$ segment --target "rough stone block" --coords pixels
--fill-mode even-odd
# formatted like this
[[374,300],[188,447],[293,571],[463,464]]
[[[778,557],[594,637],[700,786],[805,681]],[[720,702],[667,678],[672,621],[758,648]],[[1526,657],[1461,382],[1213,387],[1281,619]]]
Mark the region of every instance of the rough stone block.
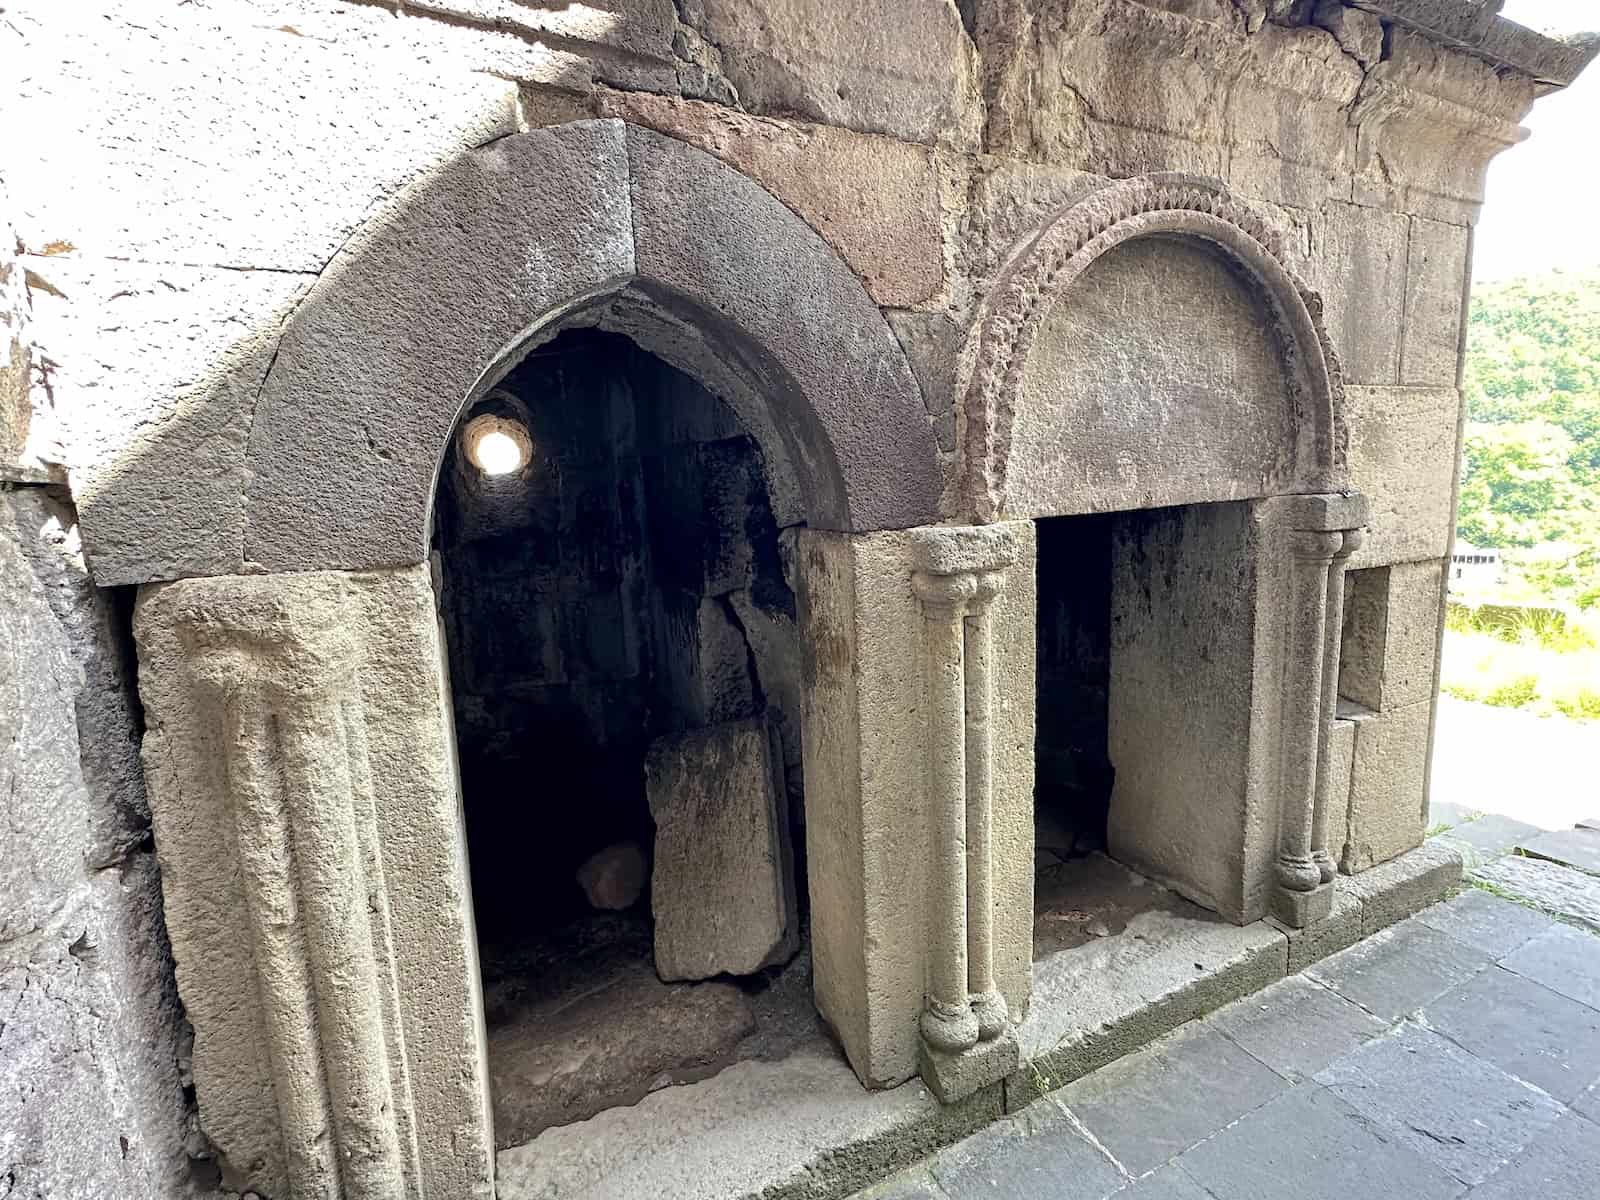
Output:
[[1411,223],[1407,268],[1404,329],[1401,368],[1401,383],[1455,387],[1461,350],[1467,283],[1468,227],[1416,217]]
[[1479,1184],[1561,1115],[1563,1108],[1554,1100],[1426,1028],[1404,1022],[1392,1037],[1377,1038],[1316,1076],[1316,1081],[1361,1113],[1376,1128],[1467,1184]]
[[[1311,249],[1305,268],[1307,280],[1324,298],[1326,325],[1340,356],[1347,383],[1364,385],[1392,385],[1400,381],[1400,339],[1404,323],[1409,222],[1405,216],[1340,202],[1330,202],[1312,216],[1310,227]],[[1352,446],[1363,436],[1351,422]]]
[[1437,641],[1446,561],[1438,560],[1348,572],[1339,675],[1339,695],[1378,713],[1429,700],[1435,691]]
[[[1421,845],[1424,830],[1425,798],[1431,728],[1432,700],[1422,700],[1358,722],[1347,816],[1338,853],[1341,871],[1352,875]],[[1339,842],[1338,813],[1331,813],[1330,841]]]
[[148,836],[148,813],[135,750],[138,730],[135,704],[122,673],[126,614],[86,580],[70,509],[46,497],[41,488],[0,491],[0,786],[5,818],[0,824],[0,1003],[5,1035],[0,1050],[0,1158],[8,1185],[20,1195],[103,1195],[153,1200],[190,1193],[191,1165],[185,1146],[192,1114],[178,1069],[183,1027],[165,930],[155,858],[140,846]]
[[742,1062],[701,1083],[657,1090],[635,1106],[609,1110],[586,1122],[549,1130],[530,1143],[498,1154],[495,1193],[503,1200],[540,1200],[553,1195],[651,1196],[671,1200],[765,1196],[780,1200],[798,1200],[819,1195],[847,1196],[991,1122],[1000,1115],[999,1088],[989,1087],[954,1105],[943,1105],[918,1081],[887,1091],[866,1091],[834,1052],[805,1049],[779,1062]]
[[1294,929],[1301,929],[1318,924],[1327,919],[1332,912],[1334,888],[1331,882],[1306,892],[1293,891],[1280,888],[1274,890],[1271,901],[1272,915],[1282,924]]
[[1600,830],[1579,827],[1569,830],[1542,833],[1521,843],[1519,847],[1521,853],[1530,857],[1545,859],[1595,875],[1600,875]]
[[577,880],[591,906],[603,910],[622,910],[631,907],[641,893],[648,873],[644,855],[637,843],[627,842],[607,846],[593,855],[582,864],[577,873]]
[[799,943],[786,789],[781,776],[781,755],[767,721],[734,722],[653,743],[645,763],[646,791],[657,834],[651,888],[655,930],[655,959],[658,974],[666,981],[705,979],[721,973],[745,975],[792,957]]
[[1343,885],[1362,902],[1362,936],[1368,936],[1443,898],[1461,879],[1461,857],[1457,851],[1432,839],[1419,847],[1349,878]]
[[943,251],[938,178],[931,152],[924,147],[832,127],[754,118],[720,106],[672,99],[641,92],[607,93],[601,100],[600,113],[643,125],[708,151],[757,181],[807,221],[838,252],[881,306],[910,306],[931,299],[943,285]]
[[746,110],[775,115],[797,115],[826,124],[917,141],[968,148],[976,141],[982,117],[978,101],[976,52],[953,5],[936,0],[862,0],[820,22],[813,6],[800,0],[771,4],[745,0],[690,0],[680,6],[684,22],[718,50],[724,72]]
[[1329,913],[1321,919],[1297,927],[1272,918],[1268,919],[1287,939],[1288,951],[1287,971],[1291,974],[1301,971],[1312,964],[1352,945],[1362,937],[1362,904],[1340,880],[1335,880]]
[[1350,433],[1349,467],[1352,487],[1370,499],[1372,515],[1367,541],[1348,561],[1352,570],[1399,562],[1441,559],[1448,555],[1453,533],[1457,426],[1461,412],[1460,394],[1449,388],[1347,388],[1345,415]]
[[942,1103],[950,1104],[966,1098],[982,1088],[1004,1079],[1018,1068],[1019,1060],[1018,1042],[1014,1030],[1009,1028],[992,1041],[982,1042],[962,1052],[944,1053],[922,1045],[919,1058],[919,1074]]
[[1550,914],[1600,933],[1600,878],[1547,861],[1513,854],[1473,867],[1472,876]]

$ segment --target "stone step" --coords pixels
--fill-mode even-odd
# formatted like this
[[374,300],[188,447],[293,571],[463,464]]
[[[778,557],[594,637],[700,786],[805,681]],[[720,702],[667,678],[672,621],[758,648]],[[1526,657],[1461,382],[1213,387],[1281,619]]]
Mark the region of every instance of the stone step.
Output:
[[1549,861],[1594,875],[1600,875],[1600,829],[1577,828],[1546,833],[1522,843],[1518,848],[1526,856]]

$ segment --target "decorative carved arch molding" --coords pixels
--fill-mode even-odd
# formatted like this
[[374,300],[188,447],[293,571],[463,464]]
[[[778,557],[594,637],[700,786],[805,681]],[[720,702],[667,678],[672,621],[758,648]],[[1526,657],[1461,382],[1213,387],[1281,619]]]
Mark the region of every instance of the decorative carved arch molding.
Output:
[[[582,121],[507,137],[472,151],[417,185],[351,239],[289,319],[258,394],[232,412],[182,411],[106,471],[81,504],[85,538],[98,582],[116,585],[195,575],[400,565],[424,561],[435,475],[459,413],[503,376],[531,346],[574,324],[609,324],[722,394],[763,445],[782,494],[812,527],[850,532],[907,527],[936,520],[943,475],[932,427],[900,345],[855,275],[808,225],[759,185],[705,152],[617,120]],[[218,446],[234,447],[219,466]]]
[[[980,522],[1063,512],[1150,506],[1095,494],[1093,486],[1050,507],[1012,503],[1014,449],[1027,372],[1052,313],[1090,269],[1118,249],[1142,239],[1167,239],[1210,247],[1232,266],[1269,314],[1279,350],[1287,409],[1284,413],[1285,469],[1239,487],[1236,495],[1195,498],[1217,499],[1338,490],[1344,476],[1346,435],[1342,419],[1343,384],[1338,358],[1323,325],[1321,297],[1297,279],[1285,262],[1281,235],[1263,215],[1214,180],[1165,172],[1106,184],[1064,209],[1017,252],[996,283],[977,327],[962,415],[962,512]],[[1161,432],[1134,422],[1134,437],[1150,438]]]

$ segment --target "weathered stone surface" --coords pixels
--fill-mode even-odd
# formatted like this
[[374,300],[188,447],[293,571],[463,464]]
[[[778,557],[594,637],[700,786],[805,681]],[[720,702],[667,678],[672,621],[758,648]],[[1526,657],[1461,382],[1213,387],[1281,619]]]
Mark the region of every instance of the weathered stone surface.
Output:
[[361,53],[359,70],[336,48],[267,22],[261,9],[230,0],[199,15],[152,0],[60,6],[33,0],[7,10],[28,41],[30,59],[51,69],[29,72],[9,119],[18,135],[9,149],[8,177],[20,239],[35,254],[58,242],[88,256],[294,271],[320,271],[376,205],[412,179],[463,151],[517,130],[517,88],[508,80],[470,71],[416,71],[414,60],[392,53]]
[[[1421,845],[1423,838],[1432,702],[1425,699],[1358,722],[1347,819],[1342,835],[1342,848],[1336,845],[1341,871],[1355,874]],[[1340,843],[1336,812],[1330,840]]]
[[[997,1196],[1110,1195],[1124,1179],[1102,1151],[1092,1144],[1056,1106],[1043,1103],[1007,1120],[1000,1121],[941,1152],[933,1161],[939,1183],[939,1200],[964,1200]],[[895,1200],[892,1193],[870,1200]]]
[[1550,832],[1530,837],[1519,844],[1519,850],[1527,856],[1545,859],[1595,875],[1600,875],[1600,830],[1576,828],[1570,830]]
[[1274,493],[1293,472],[1293,447],[1283,437],[1286,373],[1275,324],[1264,301],[1212,250],[1170,239],[1142,239],[1123,244],[1094,262],[1059,298],[1036,338],[1023,376],[1007,470],[1006,513],[1020,518],[1246,498]]
[[717,106],[635,92],[603,94],[599,106],[601,115],[618,117],[673,137],[713,154],[758,182],[808,222],[861,278],[866,290],[880,306],[908,306],[928,300],[943,287],[943,271],[938,179],[931,151],[886,137],[866,136],[827,126],[755,118]]
[[1327,916],[1299,927],[1290,926],[1272,917],[1267,918],[1269,923],[1283,934],[1287,941],[1287,970],[1292,974],[1303,970],[1310,965],[1359,941],[1362,936],[1362,904],[1343,884],[1336,880]]
[[576,877],[592,907],[605,910],[621,910],[631,907],[642,893],[647,874],[647,867],[643,851],[635,842],[613,844],[595,853],[580,866]]
[[1366,569],[1347,576],[1347,593],[1341,649],[1339,695],[1379,713],[1428,700],[1435,692],[1435,660],[1446,562],[1441,560]]
[[[1326,323],[1340,354],[1347,385],[1392,385],[1400,381],[1400,342],[1405,320],[1409,223],[1405,217],[1345,203],[1329,202],[1312,216],[1310,224],[1310,254],[1304,268],[1309,282],[1324,298]],[[1368,434],[1350,413],[1352,454],[1362,445]],[[1357,478],[1356,486],[1371,497],[1371,491]]]
[[[326,1172],[334,1149],[393,1191],[397,1174],[445,1195],[486,1194],[491,1176],[487,1082],[483,1073],[478,968],[442,651],[428,569],[350,574],[322,573],[187,580],[143,591],[135,615],[147,727],[144,754],[180,992],[195,1029],[194,1071],[203,1128],[220,1151],[230,1183],[284,1193],[288,1172]],[[244,895],[247,871],[267,904],[294,904],[304,938],[286,943],[253,925]],[[287,1002],[269,1041],[263,993],[293,986],[317,1001],[315,1013]],[[326,1087],[342,1098],[337,1122],[317,1096]],[[298,1103],[280,1108],[274,1097],[280,1087]],[[278,781],[293,777],[302,785],[280,791]],[[380,1149],[392,1137],[398,1162]]]
[[[618,122],[588,122],[506,138],[471,153],[405,194],[362,229],[288,322],[254,407],[202,404],[162,428],[158,439],[127,449],[84,506],[92,556],[103,554],[102,582],[145,580],[195,570],[236,570],[245,561],[269,568],[384,565],[422,559],[435,464],[462,403],[485,375],[505,370],[530,338],[530,322],[555,320],[643,275],[651,298],[632,296],[627,331],[672,363],[707,374],[762,444],[770,469],[809,505],[811,523],[866,527],[914,523],[934,516],[943,482],[934,438],[904,355],[859,283],[819,237],[755,183],[700,151]],[[230,439],[249,437],[242,464],[195,471],[215,484],[222,503],[179,506],[205,519],[173,531],[161,490],[217,423]],[[114,544],[100,544],[95,523],[101,514],[117,527]],[[240,472],[247,472],[242,553],[238,527]],[[414,353],[424,330],[430,354]]]
[[1600,1172],[1600,1138],[1594,1137],[1594,1127],[1576,1112],[1564,1113],[1547,1129],[1531,1141],[1519,1156],[1498,1170],[1472,1193],[1474,1200],[1517,1200],[1528,1195],[1537,1195],[1548,1200],[1585,1200]]
[[982,1041],[966,1050],[954,1053],[944,1053],[922,1045],[919,1058],[919,1074],[942,1103],[949,1104],[965,1099],[988,1085],[1005,1078],[1017,1069],[1019,1062],[1018,1042],[1014,1030],[1008,1028],[991,1041]]
[[1600,932],[1600,878],[1544,860],[1528,858],[1512,854],[1473,867],[1472,877],[1510,893],[1518,899],[1551,914]]
[[153,857],[140,845],[149,832],[142,782],[133,750],[138,725],[123,669],[126,614],[87,583],[70,511],[33,488],[0,493],[0,796],[6,797],[0,842],[0,1019],[0,1158],[18,1195],[113,1195],[145,1200],[204,1193],[203,1176],[192,1173],[185,1147],[191,1112],[183,1094],[179,1060],[183,1034]]
[[1354,570],[1389,563],[1442,559],[1448,554],[1453,532],[1453,492],[1461,402],[1454,389],[1347,387],[1345,411],[1350,434],[1350,485],[1370,499],[1372,513],[1368,536],[1349,561]]
[[1448,224],[1417,217],[1411,221],[1406,267],[1405,321],[1401,359],[1401,383],[1455,387],[1462,346],[1469,232],[1464,225]]
[[[1226,1196],[1233,1200],[1277,1200],[1289,1179],[1299,1196],[1327,1200],[1350,1194],[1397,1194],[1422,1200],[1450,1200],[1460,1194],[1460,1182],[1381,1130],[1341,1099],[1315,1084],[1307,1083],[1282,1094],[1218,1134],[1183,1154],[1172,1169],[1205,1185],[1204,1196]],[[1143,1200],[1143,1193],[1136,1187],[1129,1199]]]
[[[804,716],[807,858],[817,1003],[862,1079],[879,1086],[899,1082],[917,1071],[917,1018],[925,994],[927,949],[923,937],[905,938],[904,930],[926,928],[931,835],[927,809],[929,724],[924,701],[925,621],[910,581],[920,562],[909,532],[847,537],[805,529],[796,541],[800,637],[817,649],[806,665]],[[1014,1022],[1028,1010],[1033,910],[1033,707],[1036,633],[1035,530],[1031,522],[1004,523],[1017,559],[1005,572],[1005,587],[992,603],[993,926],[995,974]]]
[[969,148],[976,139],[982,115],[977,93],[977,57],[954,5],[936,0],[852,0],[820,21],[814,8],[803,0],[758,4],[751,0],[688,0],[680,6],[684,22],[719,50],[724,71],[746,109],[773,115],[791,114],[860,131],[886,134],[906,140]]
[[1447,844],[1460,851],[1467,868],[1474,868],[1484,862],[1511,852],[1523,841],[1531,839],[1541,831],[1536,827],[1500,814],[1489,813],[1455,826],[1437,836]]
[[1368,936],[1443,898],[1461,880],[1462,860],[1459,852],[1433,839],[1415,849],[1351,877],[1342,885],[1362,902],[1362,933]]
[[1555,925],[1527,942],[1500,961],[1502,966],[1592,1008],[1600,1009],[1600,960],[1595,956],[1593,934],[1563,925]]
[[1483,972],[1426,1006],[1427,1025],[1478,1057],[1538,1087],[1562,1103],[1572,1103],[1600,1073],[1600,1012],[1560,995],[1513,972],[1494,967]]
[[[773,359],[787,376],[762,379],[764,408],[753,413],[729,398],[772,462],[782,448],[794,463],[810,499],[810,525],[858,530],[902,527],[929,521],[935,514],[942,482],[934,438],[901,347],[859,282],[819,236],[750,179],[673,139],[630,127],[627,137],[636,269],[644,281],[676,292],[692,306],[686,316],[705,321],[705,337],[734,361]],[[840,478],[825,478],[817,457],[830,456]]]
[[1355,202],[1464,225],[1474,220],[1483,197],[1483,176],[1492,157],[1521,139],[1518,123],[1540,90],[1537,82],[1522,74],[1500,72],[1486,62],[1442,46],[1404,27],[1392,26],[1383,60],[1368,71],[1350,118],[1357,127],[1357,170],[1353,192]]
[[1380,1129],[1466,1184],[1478,1184],[1564,1111],[1555,1101],[1422,1027],[1403,1022],[1393,1034],[1376,1040],[1317,1075],[1316,1079]]
[[800,1052],[778,1063],[741,1063],[702,1083],[657,1091],[632,1108],[613,1109],[583,1123],[546,1132],[528,1144],[497,1155],[496,1194],[503,1200],[543,1200],[551,1196],[654,1196],[669,1200],[741,1200],[754,1194],[781,1200],[848,1194],[999,1117],[999,1088],[992,1088],[954,1106],[942,1106],[919,1081],[885,1092],[864,1091],[847,1066],[830,1054]]
[[487,1042],[497,1150],[528,1143],[547,1128],[579,1122],[615,1106],[635,1104],[654,1089],[709,1076],[730,1061],[738,1041],[754,1028],[754,1018],[739,988],[725,982],[673,986],[656,980],[646,963],[638,962],[581,996],[521,1007],[511,1020],[488,1026]]
[[35,291],[36,335],[55,363],[51,382],[68,442],[67,457],[75,495],[83,512],[85,551],[98,584],[144,580],[154,565],[175,576],[239,569],[245,503],[239,480],[253,405],[274,354],[281,323],[312,285],[313,275],[64,257],[38,260],[33,270],[52,290]]
[[1241,999],[1205,1019],[1205,1023],[1218,1030],[1269,1067],[1290,1080],[1308,1078],[1387,1028],[1383,1022],[1337,993],[1303,976],[1293,975],[1255,995]]
[[1375,933],[1362,942],[1311,967],[1307,974],[1388,1023],[1424,1006],[1491,965],[1487,953],[1413,920]]
[[1484,951],[1497,959],[1503,958],[1553,926],[1550,918],[1523,905],[1498,897],[1483,889],[1467,887],[1458,895],[1442,903],[1423,909],[1416,914],[1417,921]]
[[32,386],[33,352],[31,305],[24,261],[17,252],[18,239],[10,221],[10,203],[4,183],[0,183],[0,479],[23,481],[48,479],[48,461],[60,456],[60,448],[53,443],[49,412],[37,403]]
[[1137,1176],[1152,1170],[1261,1105],[1288,1087],[1287,1081],[1206,1022],[1198,1022],[1063,1089],[1056,1097],[1129,1172]]
[[1135,916],[1123,934],[1055,955],[1036,965],[1032,1006],[1019,1031],[1024,1066],[1007,1081],[1007,1106],[1012,1110],[1142,1046],[1182,1024],[1283,977],[1286,966],[1284,937],[1265,923],[1238,927],[1179,900],[1171,906]]
[[[1243,504],[1196,506],[1118,520],[1112,551],[1112,686],[1108,718],[1108,753],[1116,768],[1107,831],[1111,854],[1232,920],[1248,922],[1265,915],[1276,836],[1266,812],[1276,801],[1276,780],[1266,784],[1251,747],[1271,736],[1277,701],[1258,692],[1257,623],[1273,622],[1257,610],[1274,604],[1279,593],[1270,576],[1259,515]],[[1151,755],[1146,747],[1160,743],[1165,752]]]
[[725,973],[743,975],[791,958],[797,948],[798,926],[787,803],[775,733],[764,720],[730,723],[655,742],[645,763],[647,797],[656,829],[652,890],[656,969],[663,980],[695,980]]

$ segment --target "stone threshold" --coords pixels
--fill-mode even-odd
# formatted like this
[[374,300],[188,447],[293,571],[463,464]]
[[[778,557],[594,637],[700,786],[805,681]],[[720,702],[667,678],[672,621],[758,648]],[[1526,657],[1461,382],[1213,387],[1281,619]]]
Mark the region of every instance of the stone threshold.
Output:
[[808,1047],[779,1062],[742,1062],[703,1082],[659,1090],[632,1107],[614,1108],[586,1121],[547,1130],[532,1141],[497,1154],[496,1193],[500,1200],[678,1200],[839,1200],[1189,1022],[1299,970],[1443,898],[1461,879],[1462,861],[1454,847],[1432,842],[1354,877],[1339,877],[1333,916],[1311,931],[1290,930],[1270,918],[1242,928],[1191,905],[1140,912],[1115,936],[1055,954],[1034,965],[1034,999],[1019,1032],[1023,1064],[1013,1075],[952,1106],[942,1106],[919,1080],[882,1092],[865,1092],[835,1049]]

